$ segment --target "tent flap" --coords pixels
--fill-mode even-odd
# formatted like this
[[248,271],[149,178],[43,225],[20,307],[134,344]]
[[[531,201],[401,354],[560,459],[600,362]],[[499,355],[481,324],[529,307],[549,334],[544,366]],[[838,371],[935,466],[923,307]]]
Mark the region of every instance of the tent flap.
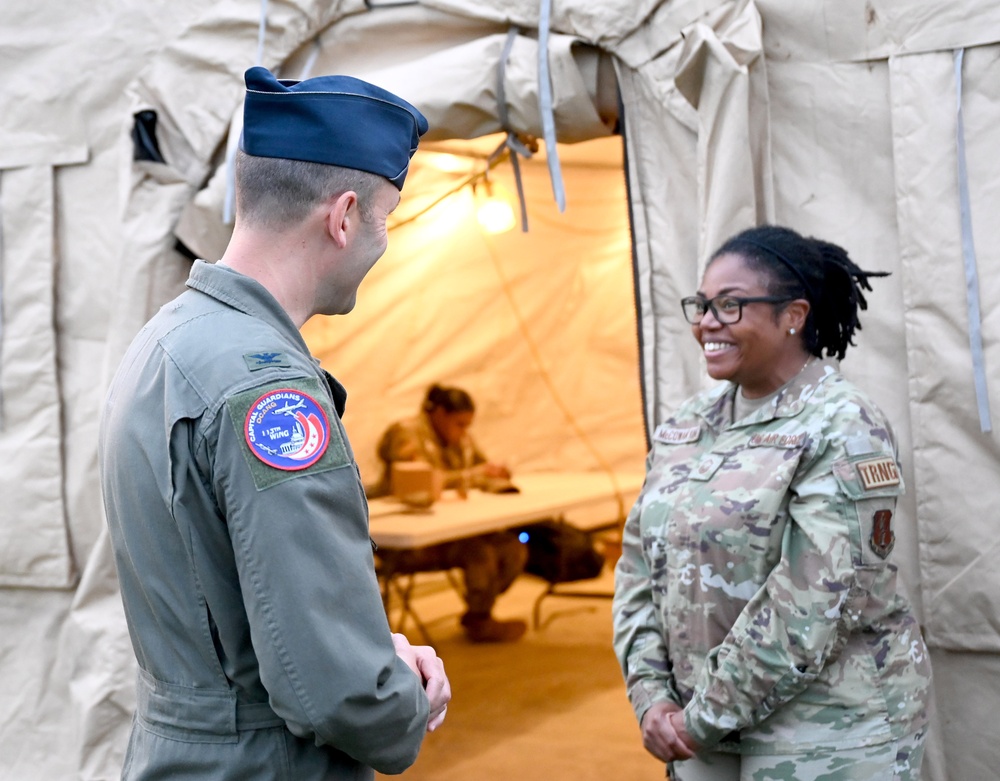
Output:
[[[1000,573],[992,563],[1000,549],[993,523],[997,499],[991,490],[954,490],[995,485],[1000,446],[996,432],[982,433],[977,410],[968,323],[959,192],[957,97],[952,52],[895,57],[889,60],[893,111],[893,156],[896,169],[900,251],[906,293],[905,320],[910,373],[909,388],[914,430],[918,432],[913,453],[920,539],[920,558],[928,640],[936,647],[956,651],[1000,651]],[[1000,163],[995,153],[996,128],[1000,123],[1000,45],[971,50],[965,60],[965,139],[969,165],[969,188],[976,207],[970,217],[980,277],[984,333],[995,334],[1000,323],[1000,284],[995,274],[984,273],[1000,266],[1000,231],[983,204],[997,201]],[[985,358],[994,410],[998,410],[1000,344],[987,338]]]
[[[55,299],[54,172],[52,165],[29,165],[0,171],[0,269],[2,277],[0,384],[0,487],[3,505],[0,527],[0,586],[64,588],[74,585],[76,573],[70,553],[63,494],[61,398],[57,370]],[[70,148],[56,158],[74,157],[79,150]]]
[[688,31],[675,77],[678,90],[699,114],[698,146],[699,204],[703,219],[699,241],[701,262],[733,232],[735,226],[745,226],[770,221],[774,212],[769,154],[767,82],[761,40],[761,23],[756,7],[747,4],[738,15],[724,19],[724,26],[717,30],[697,23]]

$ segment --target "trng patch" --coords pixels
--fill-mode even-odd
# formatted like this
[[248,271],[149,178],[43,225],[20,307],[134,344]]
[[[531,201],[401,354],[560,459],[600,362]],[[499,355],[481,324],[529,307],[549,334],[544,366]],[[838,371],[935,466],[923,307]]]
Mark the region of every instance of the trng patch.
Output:
[[863,487],[867,491],[899,485],[900,478],[895,459],[890,455],[877,458],[869,459],[855,463],[855,468]]

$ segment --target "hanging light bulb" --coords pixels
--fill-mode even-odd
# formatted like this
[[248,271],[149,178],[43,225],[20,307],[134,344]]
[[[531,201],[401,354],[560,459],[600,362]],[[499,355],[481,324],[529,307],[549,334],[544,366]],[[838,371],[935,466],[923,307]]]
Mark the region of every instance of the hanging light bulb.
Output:
[[426,164],[441,172],[450,174],[467,173],[471,167],[469,159],[453,154],[442,152],[423,152],[422,161]]
[[484,231],[489,234],[498,234],[511,230],[515,224],[515,217],[513,209],[508,200],[495,193],[491,182],[487,178],[482,193],[476,193],[479,204],[477,208],[477,220]]

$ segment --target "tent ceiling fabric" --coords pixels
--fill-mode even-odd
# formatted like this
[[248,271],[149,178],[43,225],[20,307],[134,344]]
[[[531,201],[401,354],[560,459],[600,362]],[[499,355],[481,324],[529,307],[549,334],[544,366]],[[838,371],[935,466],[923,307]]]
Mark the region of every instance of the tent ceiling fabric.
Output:
[[[982,685],[952,696],[950,683],[967,674],[985,681],[1000,655],[1000,590],[993,562],[993,510],[1000,502],[998,434],[979,430],[970,354],[958,190],[954,48],[967,47],[961,73],[973,237],[980,280],[986,378],[995,417],[1000,374],[998,293],[1000,182],[995,130],[1000,124],[1000,5],[988,0],[948,4],[930,0],[563,0],[553,3],[551,61],[560,132],[567,141],[607,134],[606,64],[613,61],[623,106],[646,423],[654,422],[706,379],[676,301],[696,287],[706,256],[720,239],[758,219],[774,220],[844,244],[861,266],[894,272],[878,286],[844,371],[873,393],[897,426],[908,489],[899,513],[900,567],[918,603],[942,683],[927,778],[976,778],[991,761],[992,744],[978,736],[1000,697]],[[19,628],[0,637],[5,679],[16,682],[1,714],[0,753],[17,779],[116,777],[131,706],[130,656],[108,552],[98,537],[103,525],[95,473],[96,424],[109,371],[144,320],[183,285],[189,262],[174,249],[176,224],[209,249],[226,238],[214,221],[223,193],[217,171],[242,91],[242,73],[256,58],[260,4],[249,0],[112,0],[95,7],[41,0],[8,8],[0,32],[0,57],[9,76],[0,103],[0,179],[3,345],[0,368],[4,414],[38,403],[37,432],[11,425],[0,429],[0,450],[22,454],[28,438],[38,445],[16,503],[4,503],[3,532],[27,546],[37,530],[32,508],[44,508],[46,556],[34,589],[5,588],[3,623]],[[509,24],[523,28],[508,71],[511,117],[535,130],[537,0],[426,0],[416,5],[368,9],[364,0],[271,0],[263,63],[294,77],[318,50],[317,64],[383,78],[462,137],[498,130],[494,65]],[[437,362],[420,351],[398,351],[391,409],[366,410],[361,398],[348,414],[397,414],[431,374],[452,372],[484,397],[485,409],[500,416],[509,400],[545,395],[511,362],[495,356],[509,383],[508,395],[492,395],[485,367]],[[515,305],[554,329],[559,318],[579,313],[543,303],[523,281],[530,265],[521,256],[500,258],[480,245],[473,255],[509,276],[511,295],[489,313],[512,344]],[[158,140],[168,163],[130,162],[130,117],[144,107],[158,112]],[[542,357],[563,382],[593,382],[599,399],[624,366],[603,343],[596,351],[600,380]],[[9,339],[28,323],[40,323],[37,360],[15,362]],[[601,279],[603,261],[573,272],[560,262],[569,300]],[[29,188],[45,208],[24,219],[10,199],[26,176],[52,185]],[[403,230],[419,256],[434,259],[432,243],[415,224]],[[18,247],[43,260],[28,275],[13,274]],[[467,68],[470,106],[457,105],[458,68]],[[407,86],[408,63],[424,63],[422,82]],[[417,272],[397,257],[386,258],[399,275]],[[318,334],[334,357],[340,334]],[[375,277],[370,292],[380,301],[387,281]],[[486,441],[499,447],[504,433],[486,428]],[[545,177],[540,168],[530,181],[536,193]],[[523,464],[542,464],[545,454],[535,451]],[[564,451],[586,459],[576,442]],[[594,326],[611,314],[594,309]]]
[[[423,40],[416,43],[417,51],[406,57],[387,58],[370,44],[373,39],[392,39],[399,45],[399,18],[381,11],[351,18],[323,32],[282,64],[282,76],[301,79],[311,74],[337,71],[357,76],[404,95],[426,115],[430,128],[423,140],[474,138],[506,129],[536,137],[543,135],[538,106],[538,40],[518,34],[505,67],[504,91],[509,128],[501,127],[497,93],[498,71],[507,35],[505,29],[448,16],[417,6],[405,9],[406,31],[442,27],[450,31],[446,40],[425,51]],[[554,108],[559,141],[571,143],[610,134],[610,129],[598,113],[598,106],[615,109],[614,85],[598,81],[601,51],[573,36],[555,35],[550,43],[549,58],[553,72]],[[341,42],[341,27],[349,27],[347,45]]]

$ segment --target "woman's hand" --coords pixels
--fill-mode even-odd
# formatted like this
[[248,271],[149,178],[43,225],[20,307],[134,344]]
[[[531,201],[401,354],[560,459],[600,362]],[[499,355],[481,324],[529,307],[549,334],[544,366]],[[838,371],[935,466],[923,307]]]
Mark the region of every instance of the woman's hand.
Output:
[[482,475],[488,478],[510,479],[511,475],[510,470],[504,465],[490,462],[479,465],[478,469]]
[[684,723],[682,709],[674,702],[658,702],[650,707],[644,715],[641,724],[641,728],[644,746],[649,752],[662,761],[669,762],[692,758],[696,752],[696,748],[686,730]]

